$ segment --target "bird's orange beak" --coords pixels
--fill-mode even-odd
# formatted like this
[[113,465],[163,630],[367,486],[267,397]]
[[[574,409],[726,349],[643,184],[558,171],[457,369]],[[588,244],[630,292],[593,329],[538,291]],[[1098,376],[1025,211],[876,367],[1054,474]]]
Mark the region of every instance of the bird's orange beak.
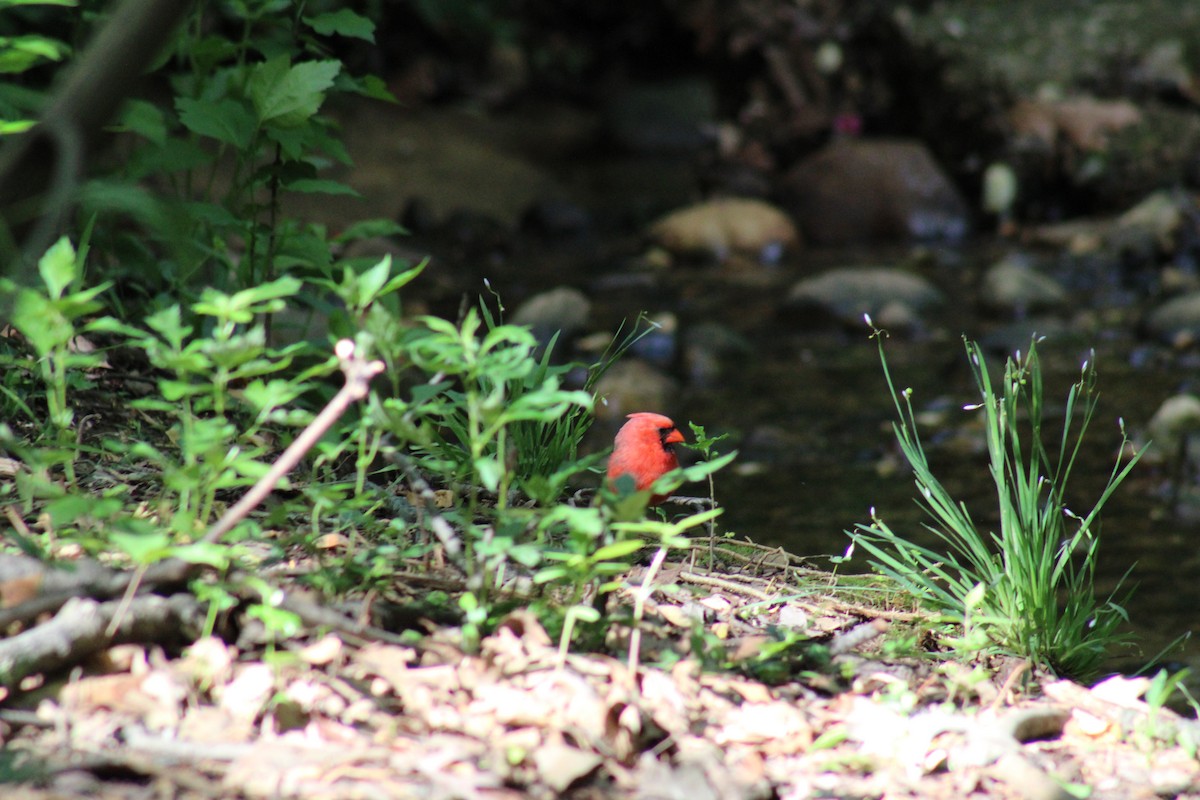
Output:
[[664,445],[679,443],[685,442],[684,436],[677,428],[673,428],[667,431],[663,439]]

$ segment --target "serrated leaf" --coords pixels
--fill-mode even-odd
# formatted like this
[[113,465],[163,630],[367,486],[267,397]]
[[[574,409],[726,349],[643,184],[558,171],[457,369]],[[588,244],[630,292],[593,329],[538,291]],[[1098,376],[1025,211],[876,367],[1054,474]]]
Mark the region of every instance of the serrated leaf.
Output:
[[43,255],[38,262],[38,270],[45,285],[49,296],[53,299],[60,298],[76,277],[76,252],[69,239],[65,236],[58,239]]
[[241,104],[231,99],[225,99],[217,101],[187,98],[181,98],[175,103],[181,122],[192,132],[244,149],[249,145],[254,133],[255,120],[248,110]]
[[286,57],[279,56],[257,65],[252,72],[248,87],[248,92],[257,112],[259,124],[270,124],[287,129],[301,125],[317,112],[324,99],[324,92],[331,87],[335,78],[341,69],[341,63],[335,60],[304,62],[291,66]]
[[372,21],[348,9],[341,9],[336,12],[320,14],[312,17],[305,17],[304,21],[316,32],[323,35],[337,35],[362,39],[369,42],[374,43],[375,26]]

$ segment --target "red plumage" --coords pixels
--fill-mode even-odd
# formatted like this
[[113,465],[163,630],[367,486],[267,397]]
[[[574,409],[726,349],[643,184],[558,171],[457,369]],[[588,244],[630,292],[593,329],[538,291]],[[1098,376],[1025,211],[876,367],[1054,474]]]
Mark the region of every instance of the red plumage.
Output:
[[[607,481],[611,488],[618,477],[626,474],[633,477],[636,491],[645,491],[662,475],[679,466],[674,449],[675,444],[683,442],[684,438],[671,419],[663,415],[649,412],[639,412],[627,415],[628,420],[617,433],[607,470]],[[665,499],[667,495],[653,495],[650,500],[650,505],[656,505]]]

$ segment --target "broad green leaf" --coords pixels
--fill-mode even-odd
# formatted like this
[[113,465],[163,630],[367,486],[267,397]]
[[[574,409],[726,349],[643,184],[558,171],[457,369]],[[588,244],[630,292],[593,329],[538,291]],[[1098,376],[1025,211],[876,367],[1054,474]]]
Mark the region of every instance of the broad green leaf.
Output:
[[231,99],[224,99],[219,101],[185,98],[179,98],[175,104],[181,121],[192,132],[232,145],[240,150],[248,147],[254,134],[255,120],[248,110],[241,104]]
[[38,35],[12,37],[0,37],[0,73],[21,73],[44,61],[59,61],[69,52],[69,48],[61,42]]
[[248,92],[257,112],[259,124],[271,123],[277,127],[288,128],[300,126],[317,112],[324,99],[324,93],[332,84],[342,65],[337,60],[304,62],[291,66],[286,57],[278,56],[255,66],[248,85]]
[[71,325],[45,296],[32,290],[26,289],[19,292],[13,307],[12,320],[15,327],[30,341],[38,355],[44,357],[56,349],[65,346],[75,331]]
[[305,17],[304,21],[316,32],[323,35],[337,35],[362,39],[369,42],[374,43],[375,26],[372,21],[348,9],[343,8],[335,12],[321,14],[311,17]]
[[378,77],[373,75],[366,75],[361,77],[345,75],[344,81],[339,83],[339,88],[343,88],[369,98],[392,103],[398,103],[397,99],[387,87],[386,83]]
[[331,195],[339,195],[357,197],[362,197],[359,193],[347,185],[338,181],[323,179],[301,179],[289,182],[285,186],[287,190],[302,193],[321,193]]
[[339,243],[343,243],[354,240],[368,238],[406,235],[408,231],[401,225],[391,220],[383,219],[370,219],[356,222],[352,224],[334,238],[333,240]]
[[364,308],[378,297],[381,289],[387,281],[392,265],[391,255],[385,255],[377,264],[358,275],[354,283],[357,290],[353,299],[355,307]]
[[76,263],[76,252],[69,239],[63,236],[52,245],[39,260],[38,269],[49,295],[53,299],[59,299],[77,276]]
[[162,110],[153,104],[142,100],[134,100],[127,101],[121,113],[117,129],[136,133],[149,141],[159,145],[163,144],[166,139],[166,121]]
[[145,322],[148,327],[159,334],[176,350],[182,349],[184,339],[192,333],[193,328],[182,323],[179,305],[173,305],[153,314],[146,318]]
[[116,531],[109,531],[109,540],[116,548],[129,556],[135,563],[144,564],[149,564],[162,559],[168,557],[171,543],[168,534],[164,531],[158,531],[147,534],[133,534]]
[[188,563],[208,565],[218,569],[225,569],[229,563],[229,548],[224,545],[202,542],[196,542],[171,548],[171,555]]
[[483,486],[490,491],[496,491],[504,474],[503,467],[498,459],[491,457],[482,457],[475,460],[474,464],[476,472]]
[[644,547],[645,543],[637,539],[628,539],[630,540],[619,541],[602,547],[595,552],[592,557],[592,561],[610,561],[622,559],[638,551]]

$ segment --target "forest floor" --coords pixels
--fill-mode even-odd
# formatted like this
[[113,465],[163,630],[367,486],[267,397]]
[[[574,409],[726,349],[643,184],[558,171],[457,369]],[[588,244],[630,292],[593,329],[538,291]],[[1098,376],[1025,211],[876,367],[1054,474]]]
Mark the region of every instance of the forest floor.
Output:
[[[29,677],[0,707],[1,769],[5,797],[196,798],[503,798],[507,797],[752,798],[1200,798],[1199,725],[1162,706],[1149,679],[1117,676],[1089,688],[1033,670],[1024,662],[1000,657],[970,661],[931,654],[931,619],[909,607],[863,602],[864,592],[846,591],[847,579],[816,571],[784,552],[743,543],[721,542],[719,571],[707,570],[708,542],[700,542],[689,560],[636,567],[609,600],[609,626],[599,653],[563,652],[531,612],[517,607],[475,648],[464,647],[462,628],[424,621],[425,636],[399,637],[353,619],[376,619],[454,588],[457,579],[426,562],[395,578],[395,594],[365,597],[337,609],[309,605],[302,630],[273,642],[247,620],[238,637],[207,637],[181,649],[153,643],[171,638],[145,618],[140,642],[115,645],[71,671],[47,669]],[[71,600],[55,617],[64,661],[87,614],[149,614],[138,599],[114,612],[120,601]],[[293,584],[306,567],[299,561],[263,574],[305,608],[304,592]],[[166,602],[187,605],[182,592]]]

